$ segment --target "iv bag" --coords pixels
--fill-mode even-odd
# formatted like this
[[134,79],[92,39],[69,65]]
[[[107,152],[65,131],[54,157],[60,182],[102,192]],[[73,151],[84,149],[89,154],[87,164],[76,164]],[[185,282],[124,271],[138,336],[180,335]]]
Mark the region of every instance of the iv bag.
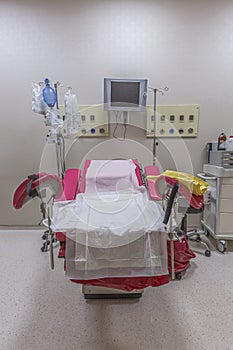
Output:
[[56,131],[59,132],[60,130],[63,126],[63,122],[59,114],[58,110],[54,108],[48,111],[47,112],[45,116],[45,125],[47,126],[51,126],[51,130],[52,129]]
[[77,98],[75,94],[71,93],[71,89],[69,89],[65,94],[64,98],[65,112],[65,117],[67,125],[66,130],[68,131],[67,132],[66,136],[71,138],[76,137],[78,136],[78,132],[80,127],[80,115],[78,103]]
[[47,142],[52,143],[56,143],[57,141],[57,135],[59,135],[63,126],[63,121],[61,118],[57,109],[54,108],[52,109],[46,113],[45,118],[45,124],[46,126],[50,126],[51,128],[48,134],[47,135]]
[[43,100],[42,89],[41,85],[36,83],[32,83],[32,111],[40,114],[45,115],[47,110],[47,106]]

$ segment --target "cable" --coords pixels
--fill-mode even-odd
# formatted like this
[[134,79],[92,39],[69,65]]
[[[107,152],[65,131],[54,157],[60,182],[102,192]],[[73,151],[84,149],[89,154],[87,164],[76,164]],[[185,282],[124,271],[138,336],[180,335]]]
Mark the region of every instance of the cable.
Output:
[[120,112],[115,112],[116,124],[116,125],[113,132],[113,137],[117,139],[117,136],[116,138],[115,133],[118,127],[118,113]]
[[125,141],[127,129],[127,125],[128,124],[124,123],[124,129],[123,138],[120,138],[115,135],[116,133],[116,131],[119,125],[118,120],[119,116],[118,114],[120,113],[120,117],[122,116],[122,112],[116,112],[115,111],[116,119],[116,125],[113,132],[113,138],[114,138],[120,141]]
[[62,147],[62,160],[61,158],[62,164],[62,172],[64,178],[65,171],[66,173],[65,160],[65,143],[63,135],[61,133]]

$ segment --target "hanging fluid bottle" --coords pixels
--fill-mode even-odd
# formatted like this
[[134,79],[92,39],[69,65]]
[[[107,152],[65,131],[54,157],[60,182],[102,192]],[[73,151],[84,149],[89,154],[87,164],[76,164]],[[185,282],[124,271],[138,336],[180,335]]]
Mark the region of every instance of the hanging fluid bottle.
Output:
[[45,87],[43,90],[43,98],[46,104],[50,107],[54,107],[56,103],[57,99],[56,97],[56,93],[55,91],[50,85],[49,79],[46,78],[45,81],[44,80],[46,86]]
[[224,129],[222,129],[222,131],[218,138],[218,150],[225,150],[226,148],[226,142],[227,138],[225,134]]
[[226,146],[226,150],[229,151],[233,151],[233,128],[231,128],[231,132],[229,138],[227,139]]
[[78,103],[76,95],[71,92],[71,88],[69,87],[64,97],[65,111],[65,115],[67,126],[67,132],[66,136],[72,138],[77,137],[80,127],[80,115]]

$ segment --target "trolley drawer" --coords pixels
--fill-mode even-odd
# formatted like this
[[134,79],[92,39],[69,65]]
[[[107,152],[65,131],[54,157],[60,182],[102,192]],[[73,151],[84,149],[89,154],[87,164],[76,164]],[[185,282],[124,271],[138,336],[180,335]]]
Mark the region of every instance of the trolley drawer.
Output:
[[229,199],[233,198],[233,185],[222,185],[221,192],[221,193],[220,197],[223,198],[229,198]]
[[233,213],[233,199],[221,199],[220,202],[220,212],[225,213]]
[[233,185],[233,178],[231,177],[226,177],[222,179],[222,184],[225,185],[225,184],[228,185]]
[[222,233],[233,233],[233,213],[221,213],[220,215],[219,232]]

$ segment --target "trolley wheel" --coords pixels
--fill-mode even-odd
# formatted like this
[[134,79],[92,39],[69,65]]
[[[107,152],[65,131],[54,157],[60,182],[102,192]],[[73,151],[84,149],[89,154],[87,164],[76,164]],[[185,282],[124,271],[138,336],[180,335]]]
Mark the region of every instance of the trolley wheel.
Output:
[[182,275],[181,272],[178,272],[175,274],[176,278],[176,279],[181,280],[182,279]]
[[226,241],[222,240],[218,240],[216,243],[216,247],[218,251],[224,254],[224,252],[225,252],[227,248],[227,245]]
[[208,257],[212,256],[211,255],[211,251],[210,250],[206,250],[205,252],[205,256]]

